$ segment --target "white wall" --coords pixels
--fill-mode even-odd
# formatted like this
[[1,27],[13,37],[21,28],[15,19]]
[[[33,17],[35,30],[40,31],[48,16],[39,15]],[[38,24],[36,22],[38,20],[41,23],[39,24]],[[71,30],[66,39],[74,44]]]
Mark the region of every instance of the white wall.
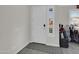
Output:
[[29,6],[0,6],[0,53],[16,53],[20,51],[18,50],[21,50],[24,46],[28,44],[30,39],[29,34],[30,36],[29,31],[30,31],[29,16]]
[[[70,9],[75,8],[72,6],[64,6],[66,7],[62,6],[56,6],[56,8],[54,5],[54,7],[52,6],[43,6],[41,7],[41,11],[37,9],[38,15],[41,14],[39,15],[43,15],[41,17],[39,16],[39,19],[38,17],[32,18],[30,17],[33,16],[31,17],[35,16],[36,15],[32,15],[32,12],[34,7],[33,8],[33,5],[31,9],[30,6],[0,6],[0,53],[16,53],[20,50],[30,42],[30,38],[32,41],[33,42],[40,42],[44,43],[44,41],[47,45],[58,46],[59,46],[59,35],[58,30],[59,32],[58,28],[59,29],[58,27],[59,23],[68,24],[69,18],[69,13],[68,13]],[[46,36],[47,32],[45,29],[46,33],[41,34],[38,34],[43,36],[40,38],[39,37],[37,32],[37,36],[33,34],[35,34],[36,33],[31,33],[32,30],[34,30],[39,22],[40,19],[44,19],[44,20],[41,24],[42,27],[44,22],[45,23],[46,23],[47,26],[48,15],[47,15],[48,13],[47,12],[49,7],[50,7],[54,8],[55,7],[55,20],[54,31],[53,37],[48,37],[48,36],[47,34]],[[35,21],[35,26],[33,27],[30,26],[31,23],[35,18],[36,19],[38,20],[38,23],[36,22]],[[44,34],[45,34],[46,37],[46,40],[42,40],[44,39],[43,35]],[[31,35],[31,34],[35,37],[30,37]],[[41,12],[44,14],[39,13]],[[37,6],[38,8],[40,7],[38,6]],[[43,27],[42,31],[44,29]],[[33,12],[34,13],[37,11]],[[31,21],[29,20],[31,19]],[[43,39],[41,39],[42,37]]]
[[[49,6],[37,6],[37,7],[36,6],[32,6],[32,8],[31,11],[33,14],[31,14],[32,18],[31,18],[31,22],[32,22],[32,28],[31,27],[32,35],[31,36],[32,36],[32,40],[33,42],[42,42],[43,41],[47,42],[44,44],[51,45],[51,46],[56,46],[59,47],[59,24],[68,25],[69,24],[69,20],[70,18],[69,18],[69,11],[75,8],[75,6],[72,6],[72,5],[69,6],[68,4],[66,7],[64,4],[63,6],[58,5],[58,6],[54,6],[52,5],[52,6],[50,5]],[[54,19],[54,29],[53,29],[54,32],[51,37],[48,36],[48,33],[46,33],[47,35],[41,34],[41,32],[40,31],[44,31],[42,30],[42,26],[40,30],[40,27],[42,24],[45,18],[46,22],[45,22],[47,26],[47,22],[48,22],[48,8],[50,8],[50,7],[54,9],[55,17],[54,17],[55,19]],[[40,7],[41,10],[38,10],[38,8]],[[46,36],[46,39],[43,38],[44,36]],[[40,16],[40,13],[42,13],[42,16]],[[40,23],[40,26],[37,25]],[[40,22],[42,18],[42,22]],[[44,14],[44,12],[47,12]],[[35,10],[34,12],[33,10]],[[36,22],[35,20],[37,20]],[[47,27],[46,29],[48,29]],[[46,30],[46,32],[48,31]],[[38,33],[38,31],[40,32]],[[42,38],[40,39],[40,37]],[[39,15],[37,16],[37,15]],[[39,17],[38,17],[39,16]],[[42,37],[43,36],[43,37]],[[42,39],[42,40],[41,40]]]
[[55,21],[54,26],[54,37],[52,39],[48,40],[49,44],[55,46],[59,46],[59,24],[68,25],[69,23],[70,18],[69,15],[70,10],[74,9],[76,7],[71,5],[70,6],[68,5],[69,6],[62,5],[64,6],[59,5],[58,6],[54,6],[54,8],[55,12],[54,10],[55,15],[55,19],[54,23]]
[[55,6],[56,13],[56,17],[59,23],[64,25],[68,25],[69,24],[70,16],[69,14],[71,10],[75,9],[76,7],[73,5],[58,5],[60,6]]
[[[32,8],[29,7],[31,6],[0,6],[0,53],[16,53],[22,49],[24,47],[30,42],[30,38],[31,40],[31,42],[36,42],[40,41],[41,42],[43,41],[44,43],[44,40],[47,45],[58,46],[59,46],[59,23],[61,23],[65,25],[68,24],[69,18],[69,10],[76,8],[73,6],[42,6],[41,10],[43,13],[43,15],[41,17],[42,17],[44,18],[40,18],[40,17],[40,15],[38,19],[38,17],[35,17],[33,18],[38,20],[38,23],[40,19],[45,19],[44,20],[44,21],[47,25],[48,16],[47,14],[48,14],[47,12],[49,7],[51,7],[55,9],[55,17],[54,30],[53,37],[48,37],[48,35],[46,35],[47,40],[46,38],[46,40],[41,39],[43,40],[39,40],[39,36],[36,36],[34,31],[34,33],[32,33],[32,30],[35,30],[33,29],[37,27],[31,27],[32,24],[31,23],[33,20],[34,19],[30,17],[32,16],[32,17],[35,15],[32,15]],[[38,11],[37,9],[38,15],[40,14],[40,10]],[[35,25],[37,25],[37,22],[35,22]],[[35,37],[32,37],[33,34]],[[45,28],[41,29],[44,30],[44,29]],[[32,7],[34,8],[33,5]],[[46,18],[46,23],[45,21]],[[44,33],[45,34],[48,32]],[[36,39],[34,38],[37,37]],[[31,18],[31,22],[30,20]]]
[[[53,32],[51,36],[48,36],[47,43],[47,45],[59,47],[59,29],[58,24],[59,26],[58,21],[59,20],[55,18],[58,18],[56,17],[56,13],[55,4],[54,6],[52,5],[51,5],[46,8],[53,8],[54,16],[54,20],[53,24],[54,22],[53,27]],[[47,18],[49,18],[48,15]]]
[[[55,23],[53,31],[52,37],[49,37],[48,30],[48,12],[49,8],[53,8],[54,10],[54,6],[32,6],[31,12],[32,12],[31,16],[32,16],[31,20],[32,24],[31,23],[32,27],[31,29],[32,33],[32,36],[31,34],[32,40],[32,42],[43,43],[48,45],[55,46],[59,47],[59,34],[57,33],[58,29],[58,24],[56,19],[55,22],[53,23]],[[44,22],[46,24],[46,28],[43,27]]]
[[[46,30],[43,26],[43,24],[46,24],[46,19],[47,19],[46,14],[46,6],[42,6],[36,5],[38,6],[32,6],[31,11],[32,12],[31,15],[31,21],[32,29],[31,27],[32,34],[31,32],[32,42],[42,43],[45,44],[46,42],[46,33],[45,35],[46,31]],[[46,26],[47,26],[48,25],[46,25]]]

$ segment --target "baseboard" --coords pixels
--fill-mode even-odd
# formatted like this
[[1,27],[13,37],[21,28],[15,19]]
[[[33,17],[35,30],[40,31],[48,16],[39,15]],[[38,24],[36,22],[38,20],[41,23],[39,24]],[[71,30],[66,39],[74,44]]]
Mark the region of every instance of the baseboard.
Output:
[[58,45],[56,44],[46,44],[38,42],[32,41],[30,43],[34,42],[32,43],[38,43],[50,46],[59,47],[60,47],[58,43]]
[[29,43],[38,43],[46,45],[44,42],[42,42],[32,41]]
[[30,42],[24,45],[14,52],[14,54],[16,54],[29,44]]
[[46,45],[46,44],[35,42],[29,42],[35,44],[39,44]]
[[[12,54],[16,54],[29,44],[32,43],[40,43],[38,42],[34,42],[32,41],[28,43],[17,49],[15,51],[11,52]],[[59,45],[55,44],[43,44],[45,45],[57,47],[61,47]],[[41,42],[40,44],[42,44]]]
[[[16,54],[29,44],[32,43],[36,43],[38,42],[30,42],[22,46],[21,47],[14,50],[4,51],[0,51],[0,54]],[[44,45],[56,47],[60,47],[58,45],[54,44],[42,44]],[[38,43],[40,44],[41,44],[43,43]]]
[[55,44],[47,44],[36,42],[32,42],[34,41],[30,42],[31,43],[38,43],[44,45],[56,47],[61,47],[59,45]]
[[[0,54],[16,54],[29,44],[32,43],[38,43],[40,42],[36,42],[30,41],[32,42],[28,42],[23,45],[20,47],[19,48],[17,47],[14,49],[7,51],[0,51]],[[60,46],[56,44],[43,44],[45,45],[58,47]],[[44,43],[39,43],[42,44]]]
[[59,45],[55,44],[47,44],[45,45],[56,47],[61,47]]

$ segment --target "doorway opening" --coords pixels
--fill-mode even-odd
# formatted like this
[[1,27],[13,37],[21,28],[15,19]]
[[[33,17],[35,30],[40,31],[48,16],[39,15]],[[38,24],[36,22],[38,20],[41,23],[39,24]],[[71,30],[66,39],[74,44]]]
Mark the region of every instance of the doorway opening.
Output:
[[59,35],[60,43],[60,47],[68,48],[70,43],[73,45],[75,44],[79,44],[79,10],[75,9],[77,10],[72,10],[70,11],[69,16],[70,18],[68,23],[70,24],[67,25],[59,24]]

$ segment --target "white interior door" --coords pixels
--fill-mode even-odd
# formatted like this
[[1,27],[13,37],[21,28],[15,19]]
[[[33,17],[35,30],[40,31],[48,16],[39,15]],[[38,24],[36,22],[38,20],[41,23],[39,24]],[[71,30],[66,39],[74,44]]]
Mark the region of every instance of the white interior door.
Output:
[[32,41],[34,42],[46,44],[46,36],[47,35],[46,32],[47,34],[46,29],[47,26],[44,27],[43,25],[45,24],[46,26],[46,18],[47,20],[46,15],[46,7],[44,6],[32,6],[32,20],[31,18],[32,24]]

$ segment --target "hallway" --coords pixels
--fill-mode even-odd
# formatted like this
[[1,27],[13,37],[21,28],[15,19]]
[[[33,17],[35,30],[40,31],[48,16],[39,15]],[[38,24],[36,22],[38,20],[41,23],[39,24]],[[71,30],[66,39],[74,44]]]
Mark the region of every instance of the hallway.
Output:
[[48,46],[43,44],[37,43],[30,43],[30,44],[20,51],[18,54],[79,54],[79,44],[71,43],[69,43],[69,48],[61,48]]

